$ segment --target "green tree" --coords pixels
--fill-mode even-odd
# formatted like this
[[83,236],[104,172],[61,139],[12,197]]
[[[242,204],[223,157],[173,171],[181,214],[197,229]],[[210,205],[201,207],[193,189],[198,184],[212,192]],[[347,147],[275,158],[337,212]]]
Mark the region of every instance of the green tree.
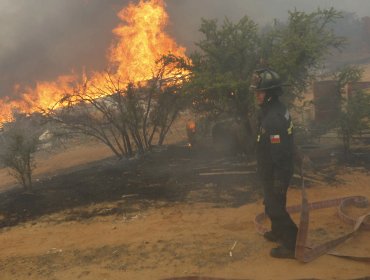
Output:
[[295,11],[289,12],[289,20],[285,23],[274,22],[273,26],[262,29],[245,15],[238,23],[233,23],[226,18],[220,27],[216,20],[203,20],[200,28],[203,38],[197,45],[200,50],[192,55],[193,66],[192,70],[193,74],[188,87],[194,94],[194,109],[199,112],[205,112],[212,116],[226,115],[240,117],[247,119],[254,115],[254,100],[249,91],[250,78],[254,68],[270,66],[275,69],[289,85],[286,97],[290,104],[297,98],[301,98],[302,94],[321,67],[323,62],[333,49],[339,49],[344,43],[344,39],[335,35],[329,26],[342,16],[341,14],[332,8],[325,10],[320,9],[311,13]]
[[241,117],[239,116],[248,115],[252,101],[248,94],[249,78],[256,66],[259,57],[258,55],[259,47],[258,26],[246,16],[235,24],[226,18],[221,27],[216,20],[208,20],[202,19],[200,30],[204,38],[196,44],[200,50],[192,55],[192,77],[189,85],[191,90],[194,94],[194,107],[197,112],[207,112],[210,116],[215,117],[226,114]]
[[344,89],[346,85],[352,86],[361,79],[364,70],[355,66],[347,66],[337,72],[335,76],[338,82],[338,93],[341,103],[339,118],[337,122],[338,128],[338,132],[342,139],[345,157],[348,158],[350,152],[351,142],[354,136],[359,135],[366,129],[370,127],[369,118],[370,120],[370,95],[362,90],[353,90],[349,92]]
[[286,96],[287,102],[291,105],[296,98],[301,99],[305,90],[315,78],[318,71],[324,68],[323,64],[332,51],[340,49],[345,45],[345,39],[335,34],[331,27],[338,20],[342,17],[342,14],[333,8],[323,10],[319,9],[311,13],[302,12],[295,10],[289,12],[289,17],[287,23],[280,23],[276,21],[270,31],[263,34],[262,45],[262,58],[267,61],[270,66],[276,70],[287,84]]

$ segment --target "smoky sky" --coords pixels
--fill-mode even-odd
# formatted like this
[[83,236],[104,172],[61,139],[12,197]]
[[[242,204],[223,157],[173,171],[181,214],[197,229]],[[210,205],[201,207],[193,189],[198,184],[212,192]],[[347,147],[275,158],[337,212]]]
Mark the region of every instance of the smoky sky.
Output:
[[[34,87],[37,80],[47,81],[55,79],[59,75],[68,74],[72,71],[81,72],[83,69],[101,71],[107,66],[106,54],[114,37],[111,30],[120,23],[116,13],[130,2],[138,2],[126,0],[0,0],[0,96],[12,96],[14,84]],[[180,44],[190,50],[194,49],[194,42],[200,39],[199,29],[202,18],[210,19],[217,18],[221,21],[226,17],[232,20],[237,20],[246,14],[258,23],[263,24],[270,22],[275,18],[283,20],[288,16],[287,11],[295,9],[307,11],[314,11],[317,7],[326,8],[332,6],[339,10],[354,12],[360,16],[370,15],[370,0],[364,0],[209,0],[167,0],[166,5],[171,20],[167,30],[176,40]]]

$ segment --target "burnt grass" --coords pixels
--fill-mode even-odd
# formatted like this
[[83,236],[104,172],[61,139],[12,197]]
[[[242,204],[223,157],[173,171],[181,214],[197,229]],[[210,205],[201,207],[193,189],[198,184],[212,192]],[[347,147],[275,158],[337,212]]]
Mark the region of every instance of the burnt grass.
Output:
[[[21,188],[16,188],[0,193],[0,229],[63,211],[66,220],[84,220],[97,216],[124,214],[122,215],[129,216],[152,207],[160,207],[177,203],[195,203],[199,202],[210,203],[215,207],[237,207],[254,201],[262,195],[255,172],[256,168],[253,158],[240,157],[211,149],[192,149],[184,145],[179,144],[155,148],[151,151],[137,158],[118,161],[114,157],[76,167],[59,175],[51,177],[46,176],[34,183],[33,192],[24,192]],[[329,184],[334,184],[338,182],[336,177],[338,170],[344,166],[349,167],[361,167],[368,171],[370,166],[369,151],[361,149],[348,161],[344,161],[340,154],[340,148],[334,147],[330,149],[318,149],[304,151],[312,160],[316,169],[323,174],[320,179]],[[300,188],[301,182],[296,175],[291,182],[291,187]],[[305,187],[310,187],[309,179]]]
[[[183,145],[172,145],[155,149],[138,158],[118,161],[114,157],[81,166],[62,174],[52,177],[46,177],[34,183],[33,192],[25,192],[19,188],[0,193],[0,228],[12,226],[44,216],[62,211],[68,211],[67,220],[82,220],[97,216],[117,214],[128,214],[157,206],[180,202],[185,203],[203,202],[212,203],[216,207],[237,207],[255,200],[258,196],[255,171],[255,166],[245,159],[223,153],[218,153],[212,150],[195,150]],[[223,174],[231,171],[237,174]],[[88,207],[95,204],[97,207]]]

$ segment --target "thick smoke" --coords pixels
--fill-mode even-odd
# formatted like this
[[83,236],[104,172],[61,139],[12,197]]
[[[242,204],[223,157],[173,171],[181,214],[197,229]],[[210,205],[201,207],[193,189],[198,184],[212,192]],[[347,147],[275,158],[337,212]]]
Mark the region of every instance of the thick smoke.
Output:
[[[93,70],[102,71],[106,65],[106,53],[113,38],[111,31],[118,23],[117,12],[130,2],[129,0],[73,0],[69,1],[53,0],[0,0],[0,96],[9,96],[13,94],[13,88],[16,83],[33,87],[36,80],[54,80],[58,75],[70,73],[73,69],[81,73],[83,66],[88,71]],[[319,6],[323,8],[333,6],[339,10],[344,10],[356,13],[360,16],[365,16],[368,10],[370,14],[370,0],[313,0],[309,1],[295,0],[166,0],[171,23],[167,31],[180,43],[192,51],[195,42],[199,39],[199,29],[201,18],[218,18],[222,21],[226,17],[236,21],[246,14],[258,23],[265,24],[276,18],[284,20],[287,16],[287,11],[296,8],[300,10],[312,11]]]
[[46,1],[42,0],[0,0],[0,96],[11,95],[13,91],[13,86],[18,83],[33,87],[36,80],[52,80],[60,74],[69,74],[73,70],[81,72],[83,66],[88,70],[104,68],[106,53],[112,39],[111,30],[119,21],[115,14],[124,5],[126,1],[103,1],[96,0],[90,1],[75,0],[71,1],[50,0]]

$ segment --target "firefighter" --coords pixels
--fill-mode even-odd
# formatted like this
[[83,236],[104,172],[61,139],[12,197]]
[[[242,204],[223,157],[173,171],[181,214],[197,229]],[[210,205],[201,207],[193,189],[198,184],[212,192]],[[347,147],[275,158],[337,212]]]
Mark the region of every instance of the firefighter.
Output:
[[264,191],[264,200],[265,212],[271,221],[271,230],[264,234],[264,238],[270,241],[280,243],[279,247],[273,248],[270,252],[270,256],[278,258],[294,258],[296,238],[298,229],[296,225],[291,218],[286,209],[286,201],[287,191],[293,172],[293,124],[289,113],[285,106],[280,102],[279,97],[283,92],[280,77],[276,72],[268,68],[256,70],[252,79],[251,87],[254,91],[257,103],[260,108],[258,119],[257,142],[257,172]]

